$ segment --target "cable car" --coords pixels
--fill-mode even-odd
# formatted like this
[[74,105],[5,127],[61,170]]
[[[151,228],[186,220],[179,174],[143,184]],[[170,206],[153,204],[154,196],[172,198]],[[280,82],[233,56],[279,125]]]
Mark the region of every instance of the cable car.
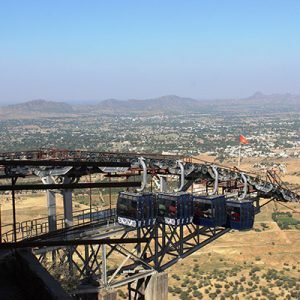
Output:
[[177,226],[175,225],[181,225],[188,224],[192,222],[193,215],[192,210],[193,210],[192,203],[192,198],[191,194],[184,192],[172,193],[174,194],[166,193],[161,193],[157,194],[157,201],[156,199],[158,221],[161,223]]
[[200,225],[210,227],[222,226],[226,224],[227,217],[226,216],[226,203],[224,195],[209,195],[207,196],[193,196],[193,203],[194,211],[193,224]]
[[154,225],[156,220],[155,212],[155,196],[151,193],[142,193],[124,192],[120,192],[118,197],[117,204],[117,220],[119,224],[137,228],[152,226]]
[[253,202],[250,200],[238,200],[230,199],[226,201],[226,205],[227,219],[226,227],[239,230],[250,229],[253,227],[255,211],[254,210]]

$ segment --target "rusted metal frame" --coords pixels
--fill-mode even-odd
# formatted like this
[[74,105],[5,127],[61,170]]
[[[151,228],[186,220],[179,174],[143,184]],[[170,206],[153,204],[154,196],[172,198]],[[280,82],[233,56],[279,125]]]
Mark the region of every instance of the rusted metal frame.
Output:
[[24,184],[14,185],[16,184],[8,185],[0,185],[0,191],[5,191],[9,190],[13,191],[24,190],[37,190],[58,189],[75,189],[96,188],[107,188],[112,187],[110,188],[123,187],[136,187],[140,186],[141,182],[97,182],[93,183],[73,183],[51,184]]
[[63,166],[84,167],[84,166],[91,167],[128,167],[128,168],[132,165],[128,162],[106,161],[91,161],[59,160],[0,160],[0,165],[5,166]]

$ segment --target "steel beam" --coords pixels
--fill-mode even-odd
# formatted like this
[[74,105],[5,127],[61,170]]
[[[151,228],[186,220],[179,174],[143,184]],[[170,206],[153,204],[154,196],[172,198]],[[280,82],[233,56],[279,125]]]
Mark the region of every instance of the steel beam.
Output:
[[7,185],[1,185],[0,187],[0,191],[10,191],[15,190],[13,191],[22,190],[36,190],[57,189],[74,189],[95,188],[107,188],[112,187],[110,188],[125,187],[139,187],[141,184],[141,182],[99,182],[97,183],[77,183],[49,184],[29,184]]
[[132,165],[128,162],[106,161],[93,161],[83,160],[85,161],[77,160],[0,160],[0,165],[5,166],[52,166],[50,167],[57,166],[66,166],[81,167],[85,166],[90,167],[129,167]]
[[81,245],[100,245],[109,244],[107,245],[116,244],[125,244],[140,243],[144,243],[148,242],[149,238],[122,238],[124,239],[115,238],[109,239],[111,238],[107,238],[105,239],[101,239],[97,240],[93,239],[81,240],[56,240],[48,241],[50,240],[44,241],[24,241],[13,243],[8,243],[10,242],[0,244],[0,249],[12,249],[25,248],[48,247],[68,246]]

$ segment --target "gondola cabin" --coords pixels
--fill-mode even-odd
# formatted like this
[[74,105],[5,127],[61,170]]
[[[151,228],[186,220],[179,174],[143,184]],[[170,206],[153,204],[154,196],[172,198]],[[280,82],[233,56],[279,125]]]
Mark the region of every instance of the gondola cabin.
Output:
[[226,201],[224,195],[210,195],[208,196],[193,196],[193,207],[194,212],[193,223],[199,225],[210,227],[223,226],[226,224],[227,217],[226,216]]
[[138,193],[124,192],[120,192],[117,202],[117,220],[119,224],[137,228],[152,226],[155,224],[156,217],[155,214],[156,213],[155,206],[155,196],[151,193]]
[[243,230],[250,229],[253,227],[254,219],[254,215],[255,215],[253,203],[251,200],[238,200],[230,199],[226,201],[227,222],[226,227],[239,230]]
[[173,193],[174,194],[166,193],[161,193],[157,194],[157,212],[158,222],[175,226],[178,225],[188,224],[192,222],[193,213],[192,212],[193,207],[192,206],[192,198],[191,194],[183,192]]

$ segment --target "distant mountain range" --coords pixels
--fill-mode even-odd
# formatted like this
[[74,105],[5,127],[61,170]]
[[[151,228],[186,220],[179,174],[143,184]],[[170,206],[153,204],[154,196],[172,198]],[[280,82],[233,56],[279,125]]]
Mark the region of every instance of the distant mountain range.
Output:
[[110,99],[102,101],[96,104],[95,108],[100,111],[127,112],[186,112],[193,111],[196,107],[200,107],[200,102],[197,100],[189,98],[180,97],[173,95],[168,95],[157,98],[142,100],[138,100],[134,99],[122,101],[123,100]]
[[300,111],[300,96],[288,94],[276,94],[266,95],[258,92],[249,97],[241,99],[198,100],[190,98],[181,97],[173,95],[164,96],[157,98],[142,100],[133,99],[127,100],[107,99],[94,104],[85,105],[81,104],[73,105],[62,102],[49,101],[43,100],[37,100],[0,107],[0,117],[13,115],[22,116],[30,116],[40,114],[60,114],[103,113],[113,114],[126,113],[186,113],[197,112],[208,113],[213,112],[217,113],[228,112],[263,113],[277,112]]
[[15,104],[1,107],[0,109],[0,113],[3,114],[22,114],[47,113],[60,113],[58,114],[65,113],[72,113],[73,111],[73,107],[67,103],[43,100],[34,100],[26,102],[17,104]]

